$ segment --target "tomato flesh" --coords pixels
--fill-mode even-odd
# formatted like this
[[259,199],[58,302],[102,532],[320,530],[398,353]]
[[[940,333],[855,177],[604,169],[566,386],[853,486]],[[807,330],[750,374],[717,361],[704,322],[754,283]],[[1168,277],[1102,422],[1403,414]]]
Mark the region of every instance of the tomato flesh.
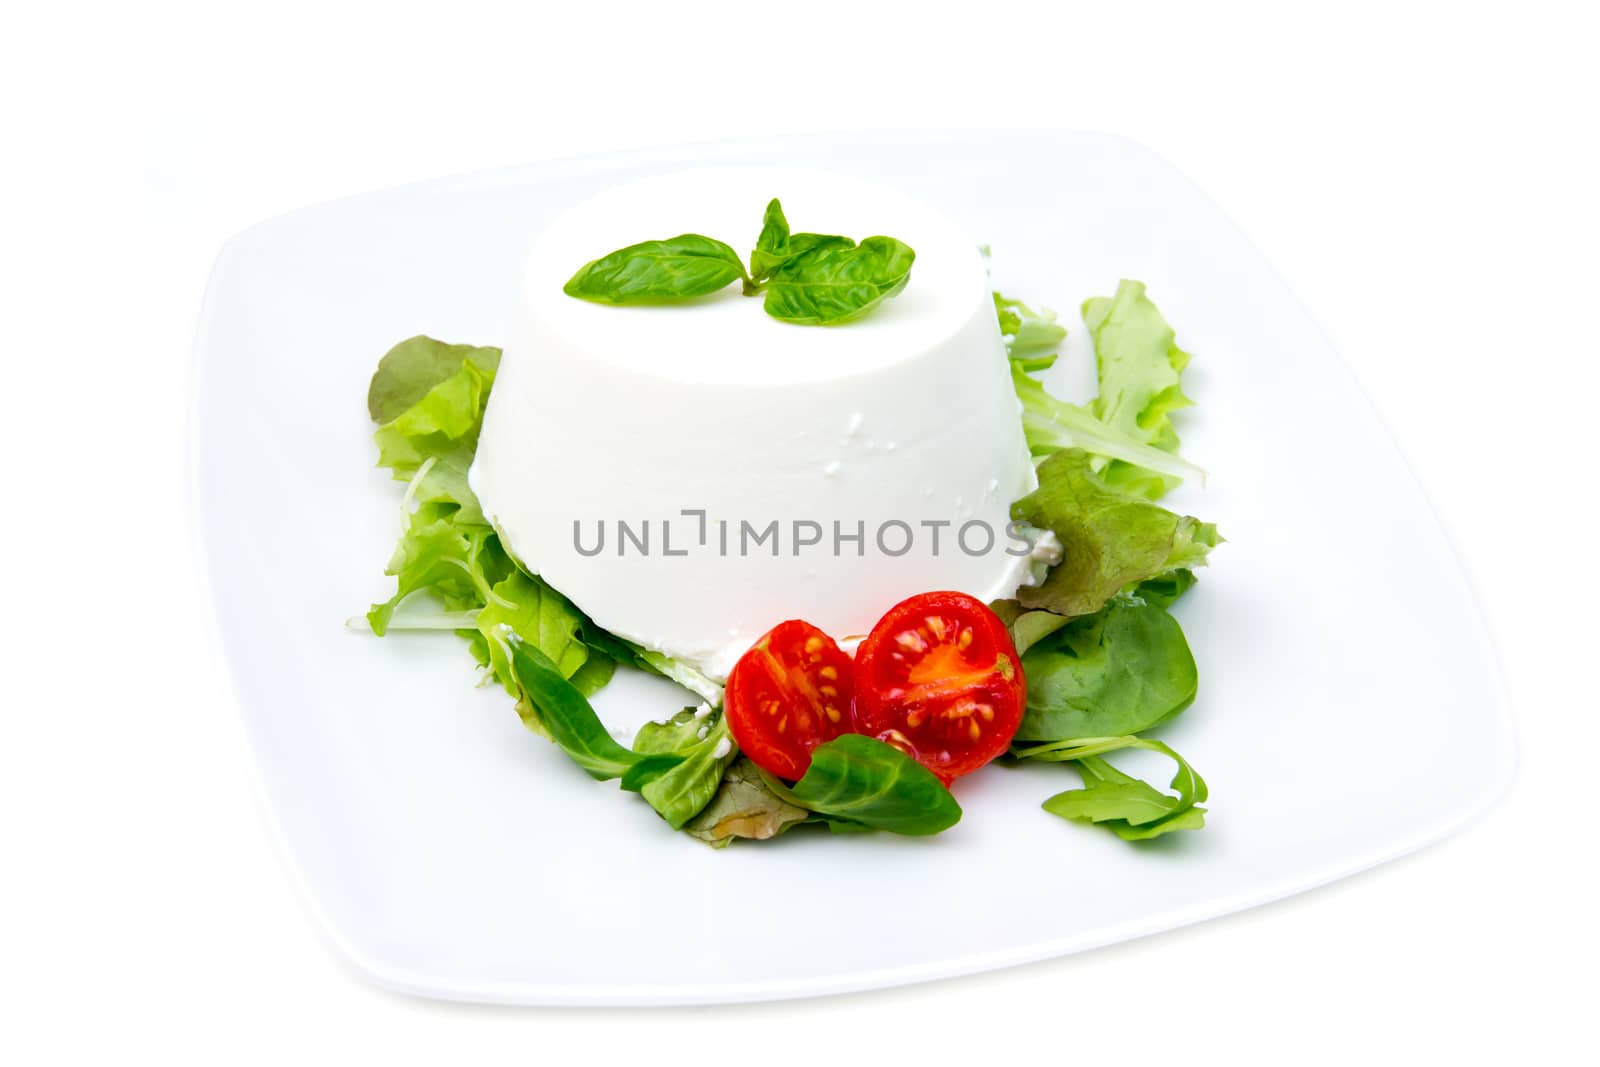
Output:
[[979,600],[958,592],[931,592],[912,597],[890,609],[861,644],[856,653],[856,730],[902,748],[947,782],[978,769],[1006,750],[1019,726],[1025,701],[1025,685],[1019,659],[1004,623]]
[[725,711],[733,737],[743,752],[765,771],[791,781],[801,778],[811,763],[811,751],[818,745],[853,730],[854,663],[827,634],[806,622],[790,619],[768,632],[737,662],[727,681]]

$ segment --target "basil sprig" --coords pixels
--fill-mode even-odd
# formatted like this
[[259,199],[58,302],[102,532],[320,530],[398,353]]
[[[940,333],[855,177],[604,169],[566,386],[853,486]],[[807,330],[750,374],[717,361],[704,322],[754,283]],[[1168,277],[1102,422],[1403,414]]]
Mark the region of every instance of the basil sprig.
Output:
[[858,243],[841,235],[791,233],[779,200],[773,199],[767,206],[761,231],[747,267],[729,245],[694,233],[631,245],[583,265],[563,287],[568,295],[593,302],[626,305],[671,303],[708,295],[740,280],[745,296],[765,294],[764,311],[780,321],[808,325],[835,325],[857,320],[906,287],[915,257],[914,249],[894,238],[874,235]]

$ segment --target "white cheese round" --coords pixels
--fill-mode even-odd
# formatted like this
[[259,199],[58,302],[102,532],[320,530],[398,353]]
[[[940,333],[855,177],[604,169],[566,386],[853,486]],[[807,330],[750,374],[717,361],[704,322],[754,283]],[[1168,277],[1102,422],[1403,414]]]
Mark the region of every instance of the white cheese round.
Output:
[[[540,235],[528,266],[523,300],[489,402],[470,482],[516,557],[616,635],[684,661],[719,679],[760,635],[783,619],[804,618],[841,639],[865,633],[890,606],[916,592],[954,588],[986,600],[1011,594],[1026,569],[1027,546],[1007,537],[1008,505],[1035,485],[984,268],[976,243],[934,210],[901,194],[839,176],[775,169],[719,168],[648,178],[609,189],[561,215]],[[614,307],[565,296],[562,285],[584,263],[628,244],[690,232],[718,238],[747,258],[772,196],[780,197],[793,231],[901,238],[917,252],[909,285],[862,319],[836,327],[791,325],[772,318],[737,286],[676,306]]]

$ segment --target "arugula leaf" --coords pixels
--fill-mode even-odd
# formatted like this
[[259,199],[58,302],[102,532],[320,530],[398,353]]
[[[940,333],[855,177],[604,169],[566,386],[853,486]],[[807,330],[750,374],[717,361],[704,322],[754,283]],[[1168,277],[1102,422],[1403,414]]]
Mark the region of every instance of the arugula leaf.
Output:
[[[1174,333],[1138,281],[1122,280],[1113,298],[1093,298],[1083,303],[1082,314],[1094,341],[1099,387],[1098,397],[1089,405],[1094,415],[1108,426],[1165,452],[1176,453],[1180,442],[1169,413],[1193,403],[1182,391],[1180,376],[1192,357],[1177,346]],[[1119,459],[1101,471],[1107,482],[1154,501],[1176,486],[1182,479],[1155,469],[1144,469]]]
[[1026,708],[1016,736],[1019,741],[1050,741],[1141,733],[1177,715],[1193,701],[1198,685],[1197,668],[1179,623],[1158,604],[1115,598],[1097,614],[1076,619],[1034,644],[1023,655],[1022,662],[1027,684]]
[[1107,485],[1091,468],[1089,454],[1079,449],[1063,449],[1044,461],[1038,469],[1039,488],[1011,506],[1012,518],[1054,532],[1063,547],[1062,560],[1039,586],[1019,589],[1018,599],[1025,608],[1041,608],[1066,616],[1092,615],[1124,587],[1203,564],[1210,549],[1220,542],[1215,526],[1172,512]]
[[[1208,798],[1206,782],[1175,751],[1161,742],[1133,737],[1087,739],[1075,743],[1041,746],[1016,750],[1019,757],[1073,762],[1085,784],[1081,789],[1064,791],[1049,798],[1042,804],[1045,810],[1067,819],[1101,824],[1126,840],[1147,840],[1176,830],[1202,829],[1206,809],[1196,806]],[[1177,796],[1162,793],[1141,780],[1125,775],[1099,755],[1122,748],[1140,748],[1160,752],[1178,764],[1171,786]]]
[[891,237],[869,237],[858,245],[822,244],[784,262],[773,271],[767,284],[764,308],[769,315],[786,322],[811,325],[836,325],[857,319],[905,288],[916,253],[909,246]]
[[624,790],[638,791],[684,761],[681,755],[668,753],[642,754],[619,744],[606,730],[586,698],[542,651],[508,631],[496,638],[508,646],[510,669],[524,696],[527,712],[535,715],[543,733],[591,776],[602,781],[619,777]]
[[649,723],[640,729],[633,743],[634,750],[644,754],[670,753],[682,756],[682,762],[643,787],[641,795],[674,829],[680,829],[707,806],[719,789],[726,771],[739,754],[722,713],[704,716],[689,707],[665,723]]
[[879,740],[857,734],[844,734],[814,748],[808,772],[792,786],[786,786],[763,774],[767,785],[779,798],[822,815],[845,819],[869,828],[910,835],[938,834],[958,822],[962,812],[951,793],[930,770],[903,752]]
[[782,799],[768,787],[756,765],[746,757],[741,756],[729,766],[710,803],[683,827],[686,832],[714,847],[725,847],[735,838],[767,840],[811,819],[811,813]]
[[808,233],[790,234],[788,223],[778,199],[774,198],[767,206],[762,229],[757,244],[750,257],[750,281],[746,286],[746,294],[752,294],[763,288],[761,284],[779,267],[788,261],[806,252],[819,247],[834,246],[851,247],[855,242],[842,236]]
[[1014,388],[1023,407],[1023,428],[1030,451],[1035,457],[1048,457],[1063,449],[1080,448],[1100,456],[1121,460],[1180,478],[1191,476],[1204,480],[1205,472],[1200,468],[1176,456],[1166,453],[1101,422],[1088,410],[1054,398],[1014,360],[1011,367]]
[[1055,312],[1042,308],[1036,311],[1021,301],[1009,298],[995,291],[993,297],[1002,335],[1014,367],[1030,373],[1047,369],[1057,361],[1059,348],[1067,333],[1066,329],[1057,323]]
[[502,350],[498,348],[448,344],[420,335],[396,344],[382,357],[369,385],[367,401],[369,414],[373,421],[380,424],[389,422],[420,402],[430,390],[459,371],[463,363],[471,361],[491,380],[497,370]]
[[747,279],[742,260],[732,248],[722,242],[695,234],[684,234],[669,239],[642,242],[618,250],[582,266],[564,286],[566,295],[596,302],[620,305],[664,302],[706,295],[721,289],[736,280]]

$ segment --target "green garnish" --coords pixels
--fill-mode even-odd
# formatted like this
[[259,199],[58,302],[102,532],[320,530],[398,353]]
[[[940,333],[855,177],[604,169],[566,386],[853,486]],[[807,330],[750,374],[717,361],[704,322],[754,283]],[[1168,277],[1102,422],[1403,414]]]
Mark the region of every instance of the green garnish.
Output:
[[960,821],[961,809],[946,787],[930,770],[904,752],[878,739],[848,732],[816,747],[811,753],[812,761],[804,776],[791,787],[763,774],[766,784],[779,798],[814,812],[868,828],[885,830],[908,835],[926,835],[939,833]]
[[563,287],[567,295],[595,302],[622,305],[674,303],[708,295],[740,280],[745,296],[765,293],[765,312],[780,321],[808,325],[837,325],[858,319],[906,287],[915,254],[910,247],[892,237],[868,237],[859,244],[844,236],[807,233],[791,234],[779,200],[771,200],[748,269],[728,244],[695,234],[627,246],[582,266]]

